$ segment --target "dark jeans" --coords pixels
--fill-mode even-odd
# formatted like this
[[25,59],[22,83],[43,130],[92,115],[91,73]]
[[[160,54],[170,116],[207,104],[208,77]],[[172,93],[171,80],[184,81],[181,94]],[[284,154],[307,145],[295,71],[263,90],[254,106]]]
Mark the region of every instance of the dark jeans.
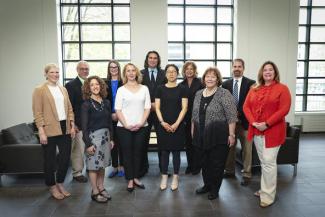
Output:
[[131,180],[135,178],[139,178],[143,169],[142,167],[141,169],[143,159],[143,155],[145,151],[145,141],[147,133],[148,128],[147,127],[143,127],[137,131],[133,132],[126,129],[122,127],[117,127],[117,132],[119,139],[120,143],[120,147],[122,151],[123,157],[123,162],[125,174],[125,176],[127,180]]
[[[71,139],[70,135],[60,135],[58,136],[48,137],[48,142],[46,145],[42,145],[44,152],[44,162],[45,182],[47,186],[52,186],[58,183],[63,183],[69,166],[71,151]],[[66,120],[60,122],[62,131],[64,134],[66,131],[66,126],[65,128]],[[57,155],[57,146],[59,151],[58,157]]]
[[191,171],[195,172],[194,169],[194,148],[192,144],[191,127],[191,123],[189,120],[186,124],[185,132],[186,138],[185,144],[186,150],[187,162],[188,166],[187,166]]
[[168,151],[164,150],[162,151],[161,152],[161,170],[162,174],[167,175],[169,162],[169,158],[170,152],[172,152],[173,160],[173,164],[174,174],[178,174],[179,173],[180,163],[180,151]]
[[111,151],[112,165],[115,169],[116,168],[119,166],[123,166],[123,157],[120,145],[119,146],[119,141],[118,136],[116,131],[117,127],[117,122],[113,122],[113,126],[114,144],[115,144],[113,149]]
[[202,173],[204,185],[208,187],[210,190],[210,192],[217,193],[219,192],[220,187],[222,183],[225,165],[227,157],[229,150],[229,146],[226,144],[222,145],[218,144],[210,149],[205,150],[198,147],[195,147],[195,151],[198,156],[196,159],[200,159],[200,164],[202,168]]

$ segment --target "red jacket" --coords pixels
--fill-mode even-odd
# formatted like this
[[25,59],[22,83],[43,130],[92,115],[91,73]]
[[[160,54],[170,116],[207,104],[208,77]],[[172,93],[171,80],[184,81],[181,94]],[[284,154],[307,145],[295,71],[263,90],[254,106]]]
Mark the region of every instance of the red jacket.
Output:
[[[268,86],[262,86],[258,88],[251,88],[246,98],[243,108],[246,117],[249,122],[248,136],[247,140],[252,140],[254,135],[264,135],[267,148],[281,145],[284,143],[286,135],[286,128],[285,117],[288,113],[290,109],[291,103],[291,96],[289,90],[287,86],[283,84],[275,82]],[[266,122],[269,126],[266,130],[262,132],[252,126],[252,122]]]

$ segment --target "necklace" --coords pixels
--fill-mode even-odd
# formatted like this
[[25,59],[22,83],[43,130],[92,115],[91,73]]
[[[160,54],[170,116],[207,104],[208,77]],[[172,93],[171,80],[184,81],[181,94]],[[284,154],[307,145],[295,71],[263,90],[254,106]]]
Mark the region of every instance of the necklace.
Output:
[[208,90],[206,87],[204,91],[205,95],[204,93],[205,97],[208,97],[212,95],[216,92],[217,88],[216,86],[215,88],[211,89],[213,90],[208,92]]
[[90,99],[91,103],[93,107],[96,111],[103,111],[104,109],[104,104],[103,99],[100,103],[100,107],[97,107],[95,103],[95,100],[91,98]]

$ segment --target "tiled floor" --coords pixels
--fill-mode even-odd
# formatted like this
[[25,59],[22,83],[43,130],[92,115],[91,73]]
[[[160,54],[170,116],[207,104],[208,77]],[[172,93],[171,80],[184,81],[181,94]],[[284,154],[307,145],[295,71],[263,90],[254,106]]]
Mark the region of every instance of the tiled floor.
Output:
[[186,162],[185,155],[182,155],[182,164],[179,190],[175,192],[168,190],[162,192],[158,189],[160,180],[155,153],[150,153],[151,168],[148,175],[142,180],[146,187],[145,190],[137,189],[131,194],[126,191],[126,181],[122,178],[105,179],[105,185],[113,198],[108,204],[98,204],[91,201],[89,183],[83,184],[74,182],[70,174],[66,179],[66,186],[71,192],[73,196],[62,201],[56,201],[49,196],[47,188],[43,184],[43,176],[2,176],[2,183],[0,189],[0,217],[7,217],[35,217],[51,216],[55,217],[80,216],[117,216],[121,217],[144,216],[152,217],[169,216],[190,216],[207,217],[211,216],[244,217],[260,217],[264,216],[281,217],[324,217],[325,203],[325,134],[305,134],[301,136],[300,147],[300,156],[297,177],[293,177],[293,167],[289,165],[282,165],[278,167],[278,191],[276,203],[269,208],[263,209],[258,206],[258,200],[252,193],[257,190],[259,185],[259,173],[255,172],[251,185],[243,188],[239,183],[240,172],[237,173],[237,179],[225,179],[221,187],[219,199],[212,201],[207,200],[207,195],[196,196],[194,190],[202,184],[201,176],[184,175]]

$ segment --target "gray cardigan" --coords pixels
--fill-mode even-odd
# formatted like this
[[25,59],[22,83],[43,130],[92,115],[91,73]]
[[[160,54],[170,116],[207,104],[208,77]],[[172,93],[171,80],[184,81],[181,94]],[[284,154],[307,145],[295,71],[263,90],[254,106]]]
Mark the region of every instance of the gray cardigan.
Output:
[[237,110],[234,98],[229,91],[221,87],[218,87],[211,101],[206,109],[205,122],[205,128],[204,132],[200,132],[199,113],[203,90],[197,91],[193,104],[192,121],[194,125],[193,145],[208,148],[212,147],[218,144],[227,144],[228,140],[229,132],[229,124],[232,123],[237,122]]

